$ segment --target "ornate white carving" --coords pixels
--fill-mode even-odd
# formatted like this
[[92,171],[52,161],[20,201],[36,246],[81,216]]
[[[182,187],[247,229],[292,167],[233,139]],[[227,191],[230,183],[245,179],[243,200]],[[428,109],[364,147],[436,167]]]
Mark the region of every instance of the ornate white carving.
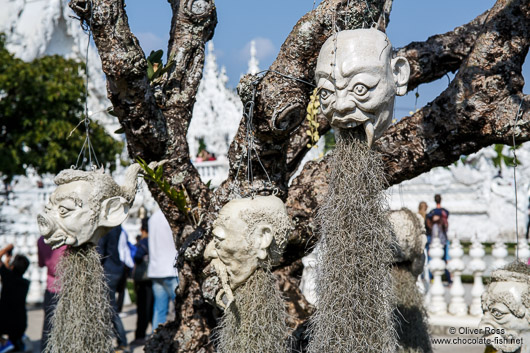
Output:
[[473,274],[474,279],[473,286],[471,291],[472,301],[469,309],[469,313],[474,316],[478,316],[482,315],[481,296],[484,291],[484,287],[482,277],[483,274],[486,269],[486,264],[484,260],[485,252],[484,247],[478,239],[478,237],[474,237],[471,247],[469,251],[469,254],[472,259],[469,264],[469,269]]
[[449,313],[458,316],[463,316],[467,314],[467,306],[464,300],[465,289],[462,284],[461,277],[462,273],[465,269],[465,265],[462,259],[464,254],[464,250],[458,239],[454,239],[451,243],[449,251],[449,255],[451,259],[447,265],[447,269],[451,272],[453,283],[450,290],[451,298],[449,306]]
[[445,314],[447,311],[447,305],[445,301],[445,290],[443,286],[441,278],[445,270],[446,265],[443,259],[444,253],[444,248],[438,237],[433,237],[429,250],[429,255],[431,259],[429,263],[429,268],[433,274],[433,283],[429,289],[430,301],[428,308],[428,311],[433,314]]
[[[223,288],[217,295],[217,302],[220,307],[228,306],[233,299],[232,291],[244,283],[254,272],[259,267],[268,268],[278,262],[287,243],[291,225],[285,206],[281,200],[274,196],[259,196],[252,199],[246,198],[233,200],[227,203],[220,211],[212,232],[214,238],[206,247],[204,255],[206,259],[210,260],[221,280]],[[223,300],[223,295],[226,295],[227,304]]]
[[409,62],[403,57],[392,58],[392,47],[390,41],[384,33],[375,29],[358,29],[338,32],[327,40],[322,47],[318,59],[315,72],[315,77],[320,94],[321,111],[335,128],[354,128],[358,126],[362,126],[367,137],[367,142],[370,146],[375,139],[379,138],[391,123],[395,95],[405,95],[410,72]]
[[482,304],[484,315],[479,326],[484,332],[485,338],[490,340],[492,346],[500,352],[505,352],[530,353],[530,270],[527,265],[520,263],[513,263],[508,266],[507,270],[498,270],[493,272],[492,277],[492,282],[488,287],[482,298]]

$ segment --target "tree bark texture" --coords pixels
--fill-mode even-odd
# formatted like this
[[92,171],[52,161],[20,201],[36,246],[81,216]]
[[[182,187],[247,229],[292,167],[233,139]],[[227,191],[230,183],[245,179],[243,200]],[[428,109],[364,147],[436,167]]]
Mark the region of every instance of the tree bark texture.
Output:
[[[123,0],[71,0],[70,6],[90,28],[106,74],[108,95],[125,133],[131,158],[141,157],[149,162],[165,160],[164,177],[173,187],[186,191],[189,207],[204,217],[199,227],[205,231],[203,236],[155,184],[148,185],[171,225],[177,249],[182,250],[183,263],[180,268],[181,285],[178,291],[176,319],[158,330],[146,347],[147,351],[214,352],[211,335],[219,313],[208,303],[213,297],[219,282],[201,255],[210,238],[210,226],[220,208],[231,198],[236,186],[243,192],[270,193],[273,188],[286,203],[295,227],[282,263],[276,270],[280,287],[288,299],[286,305],[291,315],[293,328],[302,323],[312,311],[298,289],[302,266],[299,260],[318,239],[314,221],[315,211],[325,197],[329,172],[326,158],[307,163],[298,177],[288,185],[306,152],[309,141],[305,111],[313,86],[302,81],[313,82],[314,68],[321,44],[337,30],[367,27],[377,24],[382,31],[386,28],[392,0],[323,0],[319,6],[301,18],[288,36],[270,70],[261,76],[245,75],[237,88],[243,104],[253,108],[252,131],[247,130],[248,114],[244,116],[229,152],[230,173],[228,178],[215,192],[202,182],[190,160],[186,137],[197,90],[202,74],[205,42],[212,38],[217,20],[214,0],[168,0],[173,13],[168,46],[168,60],[175,61],[169,72],[152,81],[147,78],[147,61],[138,41],[129,28]],[[390,185],[412,178],[434,167],[451,164],[462,155],[469,154],[494,143],[511,143],[513,136],[518,144],[530,139],[529,98],[522,93],[523,81],[521,69],[530,41],[530,4],[524,0],[498,0],[492,9],[453,31],[431,37],[424,42],[414,42],[396,51],[410,61],[411,70],[410,90],[444,76],[449,72],[458,72],[452,82],[434,101],[392,126],[375,145],[383,155]],[[254,149],[251,154],[253,184],[246,181],[248,136],[253,136]],[[320,136],[331,128],[323,117],[318,117]]]

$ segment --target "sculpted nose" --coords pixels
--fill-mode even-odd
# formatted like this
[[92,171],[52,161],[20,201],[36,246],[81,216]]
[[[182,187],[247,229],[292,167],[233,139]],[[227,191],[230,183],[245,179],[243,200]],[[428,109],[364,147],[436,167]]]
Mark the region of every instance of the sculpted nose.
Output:
[[340,113],[346,113],[356,108],[356,106],[355,102],[347,97],[337,97],[335,105],[335,110]]
[[56,226],[53,220],[46,216],[46,214],[38,214],[37,218],[39,230],[42,236],[47,237],[51,235],[55,230]]
[[215,248],[214,241],[212,240],[207,246],[204,253],[204,256],[206,260],[210,260],[213,259],[218,258],[217,252]]

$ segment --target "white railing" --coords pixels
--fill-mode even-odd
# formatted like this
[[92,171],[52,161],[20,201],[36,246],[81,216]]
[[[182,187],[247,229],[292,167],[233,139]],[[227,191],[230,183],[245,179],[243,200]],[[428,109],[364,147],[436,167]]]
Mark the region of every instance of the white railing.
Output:
[[199,173],[203,182],[211,182],[210,186],[217,187],[228,177],[229,165],[228,161],[224,158],[225,159],[221,159],[213,161],[198,162],[194,162],[194,165]]
[[[432,282],[426,295],[426,306],[430,314],[438,316],[442,315],[457,316],[471,316],[478,317],[482,315],[481,304],[481,296],[484,291],[483,276],[490,275],[492,271],[505,265],[514,260],[516,256],[510,256],[507,245],[501,241],[497,241],[492,247],[492,254],[487,256],[484,245],[475,239],[471,244],[468,254],[465,254],[463,247],[458,239],[452,240],[449,249],[449,259],[447,263],[443,260],[444,248],[438,238],[434,238],[429,249],[430,260],[428,266],[433,278]],[[516,253],[520,261],[527,263],[530,256],[529,242],[523,237],[516,245]],[[442,281],[442,276],[447,269],[453,281],[450,289],[445,286]],[[473,284],[464,286],[462,280],[462,274],[471,275],[473,279]],[[428,274],[424,272],[424,277],[428,278]]]

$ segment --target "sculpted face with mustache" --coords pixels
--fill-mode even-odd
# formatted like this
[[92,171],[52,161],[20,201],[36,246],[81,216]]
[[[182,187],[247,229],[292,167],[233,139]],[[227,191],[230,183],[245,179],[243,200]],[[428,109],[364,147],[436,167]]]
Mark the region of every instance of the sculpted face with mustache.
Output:
[[320,104],[322,113],[330,122],[333,128],[347,129],[362,128],[366,136],[367,145],[371,146],[374,140],[380,137],[390,124],[392,120],[394,101],[395,95],[404,95],[407,90],[407,84],[410,74],[410,68],[407,60],[402,57],[392,58],[392,47],[386,35],[382,32],[375,29],[358,29],[338,32],[327,40],[320,51],[315,72],[315,76],[320,95]]
[[479,327],[482,331],[485,337],[489,339],[493,347],[501,352],[530,353],[530,266],[524,264],[520,262],[509,264],[510,269],[497,270],[492,273],[492,282],[488,287],[482,298],[482,306],[484,314],[480,322]]
[[[259,196],[252,199],[238,199],[230,201],[221,210],[212,230],[214,238],[207,246],[205,250],[205,258],[211,262],[221,280],[223,288],[217,295],[217,304],[222,307],[228,306],[234,297],[232,291],[245,283],[258,268],[268,268],[278,262],[285,247],[290,229],[290,221],[283,203],[280,199],[274,196]],[[225,296],[226,303],[221,299]]]

